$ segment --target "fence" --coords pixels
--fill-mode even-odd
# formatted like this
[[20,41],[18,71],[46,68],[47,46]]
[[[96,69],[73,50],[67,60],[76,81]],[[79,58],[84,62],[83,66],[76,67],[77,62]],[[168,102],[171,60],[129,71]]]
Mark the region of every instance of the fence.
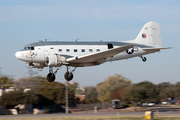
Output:
[[105,109],[112,108],[112,104],[110,103],[104,103],[102,104],[78,104],[74,106],[72,105],[69,106],[69,109],[78,109],[83,111],[90,110],[94,110],[94,106],[96,106],[98,111],[100,109]]

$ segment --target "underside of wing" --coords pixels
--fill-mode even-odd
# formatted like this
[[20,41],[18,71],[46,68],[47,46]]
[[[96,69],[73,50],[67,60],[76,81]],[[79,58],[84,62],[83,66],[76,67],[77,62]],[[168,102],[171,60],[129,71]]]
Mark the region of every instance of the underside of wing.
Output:
[[133,47],[133,45],[127,45],[119,47],[106,50],[94,53],[81,56],[73,57],[74,58],[69,58],[65,61],[71,64],[79,64],[92,63],[96,65],[103,63],[105,60],[106,59],[110,57],[114,57],[113,56],[126,50]]

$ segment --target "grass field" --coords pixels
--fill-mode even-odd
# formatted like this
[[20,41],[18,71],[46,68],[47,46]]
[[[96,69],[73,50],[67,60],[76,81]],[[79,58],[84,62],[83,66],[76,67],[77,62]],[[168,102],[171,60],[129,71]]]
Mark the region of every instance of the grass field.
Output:
[[[144,116],[127,117],[125,116],[84,116],[82,117],[55,117],[39,118],[0,118],[0,120],[145,120]],[[154,119],[152,120],[180,120],[180,115],[178,116],[154,116]]]

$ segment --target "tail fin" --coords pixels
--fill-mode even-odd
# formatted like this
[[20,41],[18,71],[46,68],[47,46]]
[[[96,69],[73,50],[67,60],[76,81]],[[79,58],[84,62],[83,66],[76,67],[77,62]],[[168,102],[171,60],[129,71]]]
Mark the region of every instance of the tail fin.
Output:
[[160,28],[159,23],[155,22],[149,22],[145,24],[138,35],[134,41],[136,43],[145,45],[152,46],[157,48],[158,47],[162,47],[161,38],[160,32]]

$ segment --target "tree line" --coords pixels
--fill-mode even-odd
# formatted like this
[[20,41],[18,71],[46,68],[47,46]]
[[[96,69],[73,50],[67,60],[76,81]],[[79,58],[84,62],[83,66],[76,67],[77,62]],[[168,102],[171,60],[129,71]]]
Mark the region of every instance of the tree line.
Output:
[[[103,103],[110,102],[114,99],[120,99],[122,104],[132,104],[137,105],[138,102],[151,102],[158,103],[162,101],[167,101],[169,98],[179,100],[180,94],[180,82],[173,84],[169,82],[164,82],[157,84],[155,84],[149,81],[144,81],[137,83],[133,83],[127,78],[126,78],[120,74],[116,74],[113,76],[108,76],[107,79],[100,83],[95,86],[87,86],[80,89],[77,82],[68,85],[68,97],[70,105],[78,104],[95,103]],[[20,78],[19,80],[15,80],[7,76],[0,76],[0,81],[1,89],[12,87],[14,88],[14,91],[7,92],[2,94],[0,98],[0,106],[13,107],[19,104],[24,104],[47,105],[65,105],[65,87],[66,87],[64,83],[54,82],[47,82],[46,78],[41,76],[37,76],[30,78]],[[77,94],[85,95],[85,99],[83,100],[75,96]],[[24,92],[24,88],[30,88],[30,90]]]

